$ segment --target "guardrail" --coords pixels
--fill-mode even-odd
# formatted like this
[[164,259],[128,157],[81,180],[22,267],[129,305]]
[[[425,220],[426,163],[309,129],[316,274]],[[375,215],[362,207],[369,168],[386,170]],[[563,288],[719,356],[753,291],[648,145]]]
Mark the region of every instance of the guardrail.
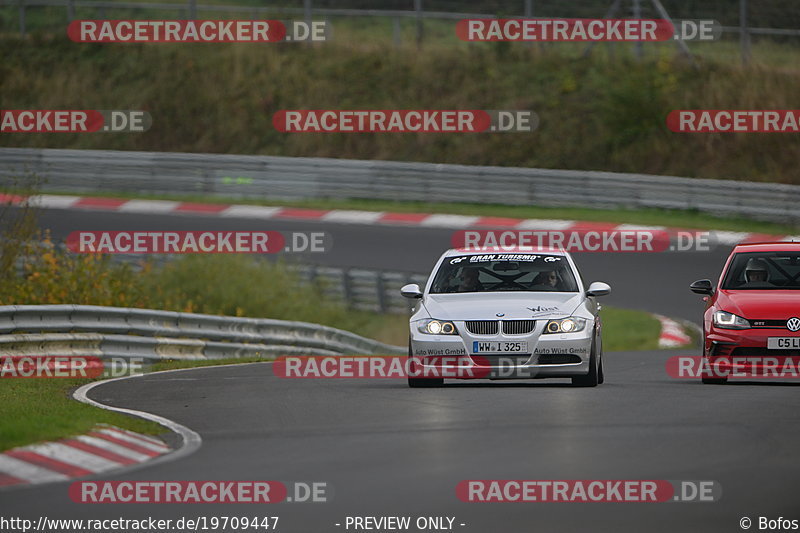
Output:
[[572,206],[603,208],[664,208],[690,210],[794,223],[800,222],[800,186],[795,185],[590,171],[335,159],[176,153],[43,149],[0,148],[0,176],[35,172],[45,179],[43,189],[58,192],[199,195],[254,199],[374,199],[407,201],[481,203],[507,205]]
[[303,322],[231,317],[141,309],[74,305],[32,305],[28,306],[0,306],[0,355],[46,354],[51,355],[90,355],[127,358],[138,357],[151,360],[166,359],[213,359],[235,357],[293,355],[406,354],[406,348],[385,344],[334,328]]
[[295,272],[301,282],[312,282],[321,284],[323,292],[328,298],[342,302],[347,306],[354,309],[384,313],[407,314],[412,305],[409,300],[401,296],[399,291],[402,286],[411,283],[416,283],[423,288],[427,280],[426,275],[398,272],[370,270],[355,268],[340,268],[309,265],[288,265]]

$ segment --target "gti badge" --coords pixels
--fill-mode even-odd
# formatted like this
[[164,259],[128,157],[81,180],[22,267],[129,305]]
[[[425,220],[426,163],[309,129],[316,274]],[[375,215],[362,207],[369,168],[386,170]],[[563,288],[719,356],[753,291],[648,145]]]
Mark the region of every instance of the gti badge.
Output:
[[786,325],[789,330],[793,332],[800,330],[800,318],[794,317],[788,320]]

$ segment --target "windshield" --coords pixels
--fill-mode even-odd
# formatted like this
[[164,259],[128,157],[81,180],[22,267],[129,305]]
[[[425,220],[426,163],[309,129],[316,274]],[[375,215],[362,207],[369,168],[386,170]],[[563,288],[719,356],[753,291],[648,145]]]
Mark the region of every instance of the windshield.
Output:
[[565,256],[534,254],[487,254],[485,255],[466,255],[447,258],[438,269],[431,287],[430,293],[456,293],[501,291],[554,292],[578,292],[576,279]]
[[722,289],[735,290],[741,290],[800,289],[800,253],[796,252],[759,252],[737,253],[732,260],[724,279]]

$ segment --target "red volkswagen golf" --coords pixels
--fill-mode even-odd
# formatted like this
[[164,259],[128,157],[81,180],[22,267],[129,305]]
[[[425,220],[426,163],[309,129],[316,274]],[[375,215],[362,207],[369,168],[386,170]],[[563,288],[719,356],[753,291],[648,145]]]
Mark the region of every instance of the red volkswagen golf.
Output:
[[775,242],[775,243],[741,244],[735,247],[728,259],[715,289],[709,279],[695,281],[689,287],[695,293],[707,295],[707,305],[704,315],[703,364],[703,383],[723,384],[734,375],[776,377],[795,377],[791,372],[782,374],[776,372],[795,369],[800,353],[800,243]]

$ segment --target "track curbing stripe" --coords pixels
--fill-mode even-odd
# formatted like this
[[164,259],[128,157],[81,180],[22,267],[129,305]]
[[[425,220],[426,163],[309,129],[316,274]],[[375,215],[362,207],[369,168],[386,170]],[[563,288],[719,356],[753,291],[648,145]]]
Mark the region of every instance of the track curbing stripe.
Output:
[[[202,203],[156,200],[121,199],[101,197],[87,197],[43,194],[26,197],[20,196],[0,195],[0,203],[18,204],[27,199],[33,204],[43,208],[56,209],[87,209],[97,211],[113,211],[133,213],[186,214],[257,219],[310,220],[340,223],[409,226],[464,229],[468,228],[525,229],[560,231],[658,230],[670,233],[674,236],[680,231],[706,231],[631,224],[618,224],[605,222],[550,219],[523,219],[489,216],[474,216],[451,214],[439,214],[336,209],[330,210],[275,206],[260,206],[244,204],[228,204]],[[743,232],[710,230],[720,244],[727,245],[764,240],[793,240],[799,237]]]

